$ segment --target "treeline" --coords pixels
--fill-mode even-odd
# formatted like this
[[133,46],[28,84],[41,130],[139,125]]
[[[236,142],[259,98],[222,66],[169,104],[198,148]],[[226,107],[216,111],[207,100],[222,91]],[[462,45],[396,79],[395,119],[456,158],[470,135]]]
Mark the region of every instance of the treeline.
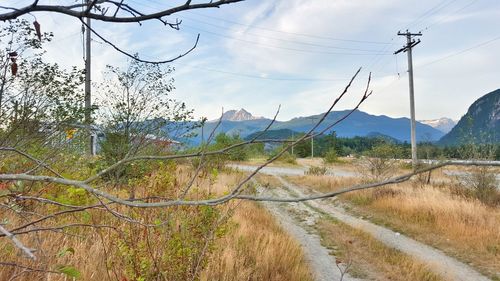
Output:
[[[372,137],[363,137],[357,136],[352,138],[338,137],[333,133],[316,137],[312,140],[303,141],[288,150],[288,154],[301,158],[310,157],[313,152],[315,157],[330,158],[351,156],[356,157],[364,155],[369,155],[379,147],[383,146],[385,150],[390,151],[390,158],[396,158],[407,159],[411,158],[411,145],[406,142],[398,142],[391,138],[382,136]],[[466,144],[458,146],[441,146],[428,142],[423,142],[418,144],[418,149],[417,151],[419,159],[481,159],[500,160],[500,144]],[[242,147],[237,150],[232,152],[227,155],[231,160],[245,160],[251,157],[262,155],[273,155],[279,150],[283,148],[283,145],[271,144],[258,144],[245,148]],[[239,136],[232,136],[221,133],[215,139],[214,144],[210,146],[211,149],[220,148],[243,141]],[[293,139],[298,139],[305,134],[297,134]]]
[[[332,134],[315,137],[313,142],[314,146],[314,157],[324,157],[333,150],[339,156],[350,156],[357,157],[371,152],[375,147],[384,146],[392,147],[394,158],[411,158],[411,146],[408,142],[399,143],[389,138],[379,137],[355,137],[351,138],[337,137],[335,133]],[[477,159],[485,159],[500,160],[500,144],[465,144],[458,146],[441,146],[428,142],[423,142],[418,144],[417,154],[419,159],[468,159],[472,158]],[[294,153],[299,157],[311,157],[311,140],[297,144],[294,148]]]

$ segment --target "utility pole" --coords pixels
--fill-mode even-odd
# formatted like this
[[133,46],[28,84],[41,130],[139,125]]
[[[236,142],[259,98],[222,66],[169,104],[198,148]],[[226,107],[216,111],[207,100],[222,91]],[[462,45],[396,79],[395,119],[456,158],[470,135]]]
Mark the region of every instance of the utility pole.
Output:
[[414,98],[414,84],[413,77],[412,54],[412,48],[421,42],[419,38],[416,42],[412,37],[418,36],[422,36],[421,32],[417,33],[411,33],[407,29],[405,33],[399,32],[398,33],[399,36],[406,36],[407,40],[407,45],[395,52],[394,54],[397,54],[401,52],[407,52],[408,60],[409,87],[410,99],[411,128],[411,146],[412,162],[412,166],[414,170],[417,168],[418,163],[417,154],[416,131],[415,109]]
[[[314,132],[311,132],[312,136],[311,134],[311,159],[315,158],[314,157]],[[312,121],[313,127],[314,125],[314,120],[318,118],[316,117],[307,117]]]
[[[87,126],[90,137],[89,150],[91,155],[96,155],[96,142],[95,133],[92,127],[92,118],[91,113],[92,109],[91,96],[91,32],[90,28],[91,24],[91,20],[88,16],[86,19],[86,25],[87,25],[85,30],[86,34],[85,55],[85,125]],[[86,4],[90,5],[90,0],[86,0]]]

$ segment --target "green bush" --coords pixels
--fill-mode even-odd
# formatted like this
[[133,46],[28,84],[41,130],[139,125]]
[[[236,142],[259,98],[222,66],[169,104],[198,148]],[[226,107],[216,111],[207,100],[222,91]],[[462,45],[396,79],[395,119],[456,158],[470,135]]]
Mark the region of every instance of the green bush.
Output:
[[336,148],[330,148],[326,153],[323,159],[324,162],[329,164],[334,163],[338,161],[338,155],[336,150],[334,149]]
[[[282,155],[275,160],[275,162],[278,162],[292,164],[297,164],[296,160],[296,156],[287,151],[285,151]],[[269,157],[268,160],[274,157],[280,152],[282,148],[277,148],[279,149],[274,150]]]

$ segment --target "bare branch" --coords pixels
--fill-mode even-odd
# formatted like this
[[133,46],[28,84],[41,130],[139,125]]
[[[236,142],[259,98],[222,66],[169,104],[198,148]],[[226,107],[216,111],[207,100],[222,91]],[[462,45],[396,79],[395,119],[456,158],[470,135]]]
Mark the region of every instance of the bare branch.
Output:
[[36,158],[25,152],[24,152],[12,147],[0,147],[0,151],[7,151],[14,152],[23,156],[31,160],[38,165],[43,167],[54,174],[55,175],[62,178],[63,176],[54,170],[49,166],[42,161]]
[[414,171],[416,172],[409,173],[375,183],[363,184],[345,188],[334,192],[318,194],[314,195],[294,198],[261,197],[242,195],[236,196],[236,198],[241,199],[255,201],[282,202],[294,203],[313,200],[331,198],[346,193],[361,190],[379,187],[404,182],[410,180],[413,176],[424,173],[447,166],[500,166],[500,162],[496,161],[445,161],[445,162]]
[[[130,201],[122,199],[98,189],[93,188],[87,184],[81,181],[72,180],[47,176],[37,176],[22,174],[0,174],[0,180],[18,180],[33,181],[50,182],[79,187],[104,198],[116,203],[132,207],[143,208],[154,208],[174,206],[212,206],[222,204],[234,199],[240,199],[256,201],[291,202],[297,202],[327,198],[334,197],[341,194],[354,191],[359,190],[377,187],[403,182],[408,180],[415,175],[423,173],[446,166],[454,165],[461,166],[500,166],[500,162],[486,161],[472,161],[468,162],[460,161],[445,161],[445,162],[422,169],[416,171],[412,173],[407,174],[381,182],[355,186],[343,189],[339,191],[304,197],[294,198],[254,197],[256,196],[239,195],[241,189],[247,181],[244,180],[237,185],[230,194],[213,199],[199,200],[172,200],[148,203],[136,201]],[[257,168],[247,179],[251,179],[263,166],[262,164],[261,167]]]
[[0,261],[0,265],[3,266],[8,266],[15,267],[23,269],[30,271],[37,272],[49,273],[58,274],[63,274],[60,272],[55,271],[40,269],[34,268],[27,266],[26,266],[11,262],[6,262]]
[[13,242],[14,245],[18,248],[31,259],[36,260],[36,258],[31,249],[28,248],[21,242],[15,237],[15,235],[8,231],[0,224],[0,232],[2,233]]
[[174,58],[165,60],[157,61],[144,60],[135,55],[129,53],[123,50],[107,39],[98,33],[92,28],[82,19],[81,20],[82,24],[87,28],[91,30],[91,32],[107,44],[113,48],[117,51],[131,58],[140,62],[146,63],[157,64],[163,64],[172,62],[185,56],[192,52],[197,46],[200,38],[200,34],[198,34],[194,44],[190,49]]
[[[137,16],[116,16],[116,14],[112,16],[92,12],[87,10],[81,11],[74,10],[72,6],[52,5],[38,5],[36,0],[34,4],[32,4],[22,8],[6,7],[0,7],[4,9],[14,10],[13,11],[0,14],[0,21],[4,21],[11,20],[29,13],[40,12],[50,12],[67,15],[73,17],[81,19],[87,17],[92,19],[106,22],[125,23],[137,22],[155,19],[160,19],[163,17],[168,16],[183,11],[207,8],[217,8],[223,5],[240,2],[244,0],[219,0],[217,1],[212,1],[196,4],[191,4],[189,0],[185,4],[156,12]],[[113,4],[112,1],[106,1],[108,0],[99,2]]]

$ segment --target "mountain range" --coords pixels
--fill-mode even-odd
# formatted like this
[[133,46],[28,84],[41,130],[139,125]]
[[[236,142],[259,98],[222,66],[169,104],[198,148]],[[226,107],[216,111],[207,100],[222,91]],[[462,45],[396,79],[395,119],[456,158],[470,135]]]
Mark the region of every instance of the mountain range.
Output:
[[[340,137],[368,136],[373,135],[385,135],[401,142],[410,142],[410,120],[407,118],[393,118],[383,115],[378,116],[369,114],[359,110],[355,110],[350,116],[332,128],[327,130],[326,133],[333,131]],[[236,134],[244,138],[254,133],[264,130],[267,125],[271,122],[271,119],[262,117],[256,117],[244,109],[238,110],[231,110],[222,115],[222,119],[215,132],[216,133],[224,132],[228,134]],[[313,124],[319,120],[323,114],[299,117],[286,121],[276,121],[271,128],[273,130],[282,130],[288,134],[306,132],[312,128]],[[423,123],[417,122],[417,141],[438,141],[444,134],[443,132]],[[201,138],[206,139],[207,137],[217,125],[219,120],[213,120],[205,123],[204,127],[196,130],[197,137],[191,139],[192,144],[197,144],[201,142]],[[323,123],[315,131],[317,132],[323,130],[331,124],[337,121],[349,112],[349,110],[339,111],[330,112]]]

